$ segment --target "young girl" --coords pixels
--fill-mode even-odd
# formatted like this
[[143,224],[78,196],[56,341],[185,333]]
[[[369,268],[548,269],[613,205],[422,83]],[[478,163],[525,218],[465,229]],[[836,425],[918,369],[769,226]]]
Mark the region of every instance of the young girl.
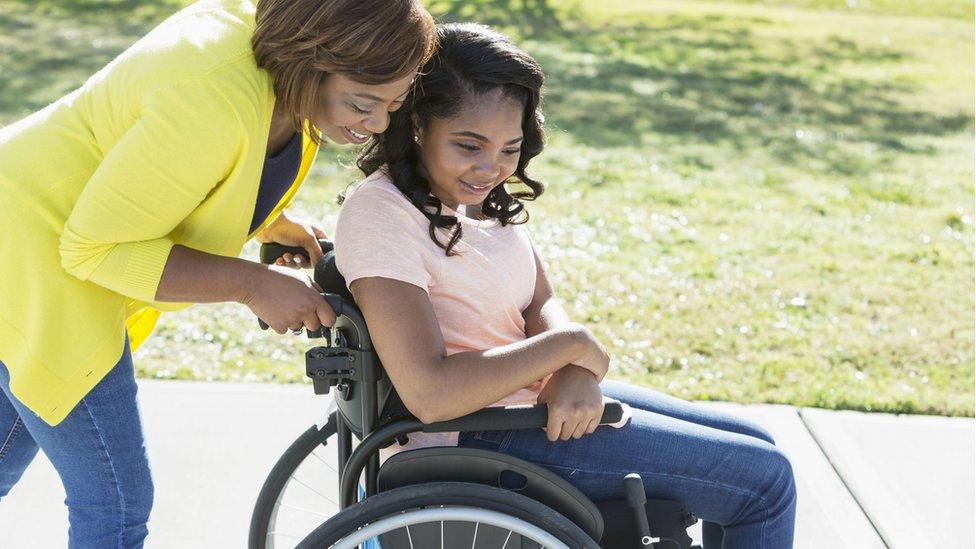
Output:
[[[529,218],[522,201],[538,198],[544,187],[525,172],[529,161],[543,150],[543,135],[539,105],[543,75],[535,60],[498,34],[478,25],[449,25],[438,28],[440,50],[424,69],[404,109],[394,114],[388,129],[369,144],[358,165],[368,177],[353,190],[343,204],[336,231],[337,263],[368,323],[373,342],[406,407],[424,423],[459,417],[490,405],[545,403],[550,411],[548,429],[465,433],[453,440],[436,440],[412,434],[410,447],[449,443],[495,450],[537,463],[559,474],[595,501],[624,498],[622,479],[629,472],[641,473],[649,497],[679,500],[705,521],[706,544],[728,548],[784,548],[792,546],[796,494],[790,464],[763,429],[733,417],[639,387],[603,380],[610,358],[588,329],[570,321],[553,294],[546,270],[523,225]],[[605,396],[633,407],[632,419],[622,428],[597,428]],[[509,185],[523,185],[523,191],[509,192]]]

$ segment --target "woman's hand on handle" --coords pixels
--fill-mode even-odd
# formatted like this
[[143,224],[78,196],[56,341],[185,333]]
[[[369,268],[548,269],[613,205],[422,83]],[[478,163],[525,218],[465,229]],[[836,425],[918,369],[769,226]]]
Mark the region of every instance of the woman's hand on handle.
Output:
[[604,409],[604,399],[598,382],[592,372],[580,366],[568,365],[552,375],[539,395],[537,402],[548,406],[547,437],[550,441],[576,439],[593,432],[599,425]]
[[282,334],[289,330],[296,331],[303,327],[313,331],[322,326],[332,326],[335,321],[335,313],[321,296],[322,289],[305,273],[276,265],[266,266],[253,277],[248,290],[240,301],[247,306],[275,332]]
[[314,265],[323,254],[318,242],[318,238],[327,238],[327,235],[320,225],[312,221],[295,218],[282,211],[280,215],[254,239],[263,244],[273,242],[287,246],[299,246],[305,249],[308,253],[307,255],[294,254],[285,254],[276,260],[276,265],[297,268],[309,268]]

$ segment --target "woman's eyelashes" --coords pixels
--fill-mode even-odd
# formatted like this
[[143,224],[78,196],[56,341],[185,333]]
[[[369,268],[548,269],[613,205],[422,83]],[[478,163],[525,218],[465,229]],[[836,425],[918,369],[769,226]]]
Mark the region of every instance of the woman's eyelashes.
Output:
[[[355,103],[349,103],[349,107],[358,114],[367,115],[372,113],[375,107],[375,106],[370,107],[366,107]],[[400,109],[404,101],[398,99],[398,101],[391,102],[387,108],[387,112],[394,112]]]
[[362,107],[354,103],[349,103],[352,108],[352,109],[361,114],[369,114],[373,111],[371,110],[373,109],[369,108]]

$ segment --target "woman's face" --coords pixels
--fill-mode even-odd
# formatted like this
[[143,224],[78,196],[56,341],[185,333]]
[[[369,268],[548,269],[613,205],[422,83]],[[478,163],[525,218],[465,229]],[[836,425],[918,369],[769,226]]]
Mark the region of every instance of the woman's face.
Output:
[[382,133],[388,126],[390,113],[400,108],[415,75],[411,74],[391,82],[377,85],[359,83],[342,74],[331,74],[321,86],[319,90],[317,107],[312,116],[311,124],[332,141],[339,144],[361,144],[367,141],[373,133]]
[[425,126],[416,130],[418,151],[422,170],[431,185],[431,192],[446,206],[456,210],[461,205],[482,204],[490,191],[510,177],[518,166],[523,136],[521,124],[523,107],[518,101],[504,96],[500,89],[470,98],[456,116],[447,119],[437,118],[427,121]]

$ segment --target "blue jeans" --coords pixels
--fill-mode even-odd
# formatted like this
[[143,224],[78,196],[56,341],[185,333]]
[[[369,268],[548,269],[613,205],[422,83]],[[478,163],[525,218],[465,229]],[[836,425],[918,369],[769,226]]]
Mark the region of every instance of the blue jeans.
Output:
[[130,352],[126,342],[120,361],[112,369],[57,426],[51,427],[12,396],[9,386],[9,372],[0,361],[0,501],[4,498],[19,479],[40,448],[51,461],[65,488],[69,520],[69,548],[141,548],[147,535],[147,524],[153,500],[153,487],[136,396],[137,391]]
[[706,549],[790,549],[793,544],[796,497],[792,468],[786,456],[774,445],[772,437],[763,428],[741,419],[647,389],[618,382],[606,381],[601,385],[604,395],[632,406],[633,418],[621,429],[604,426],[578,440],[549,442],[543,430],[486,431],[461,433],[458,445],[499,451],[543,466],[569,481],[593,501],[624,499],[623,477],[632,471],[641,474],[648,498],[678,500],[705,522],[703,533]]

